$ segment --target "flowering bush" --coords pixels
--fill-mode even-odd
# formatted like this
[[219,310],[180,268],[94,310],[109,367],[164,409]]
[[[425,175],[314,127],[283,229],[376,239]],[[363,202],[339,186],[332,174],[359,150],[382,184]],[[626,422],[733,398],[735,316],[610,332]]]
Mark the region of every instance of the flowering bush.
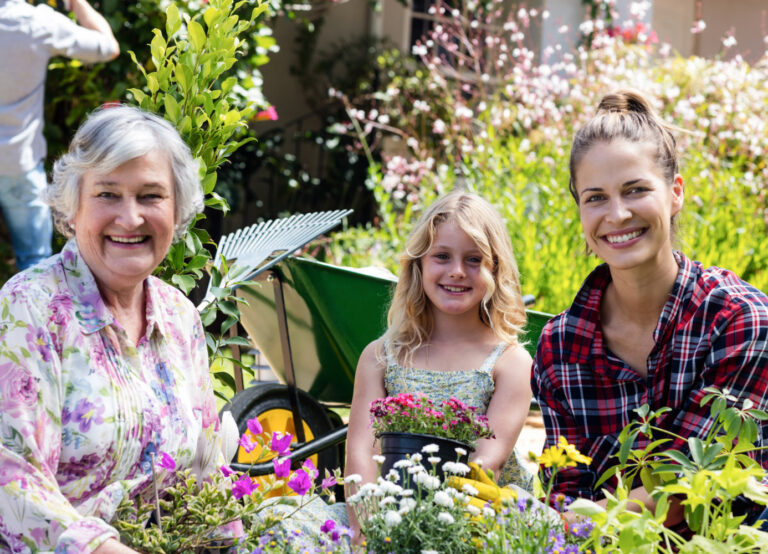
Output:
[[[489,199],[505,218],[516,253],[524,291],[537,297],[537,309],[556,313],[568,307],[586,274],[600,261],[585,255],[577,209],[568,192],[568,154],[574,130],[586,122],[605,93],[627,85],[645,92],[666,120],[689,132],[676,133],[686,197],[678,238],[682,251],[705,264],[727,267],[762,290],[768,290],[768,253],[762,246],[768,220],[768,162],[768,89],[761,84],[768,80],[768,56],[751,66],[738,56],[728,60],[677,56],[666,44],[653,44],[652,32],[633,21],[610,20],[598,12],[581,26],[586,40],[572,49],[557,46],[544,49],[538,57],[529,46],[538,22],[555,15],[535,9],[519,9],[504,19],[501,0],[463,0],[430,8],[437,23],[409,57],[389,52],[379,58],[382,74],[391,77],[376,93],[348,100],[351,132],[357,128],[367,144],[386,144],[385,137],[396,137],[399,148],[381,148],[381,162],[372,164],[368,183],[379,205],[378,225],[337,234],[330,248],[333,261],[349,265],[385,265],[394,271],[404,238],[425,205],[454,186],[463,186]],[[723,40],[724,49],[735,48],[732,36]],[[632,12],[641,20],[639,8]]]
[[[118,508],[112,524],[119,532],[121,542],[139,552],[172,554],[204,551],[224,545],[241,547],[249,552],[264,547],[264,536],[283,518],[287,518],[310,502],[319,500],[314,482],[319,472],[308,459],[300,469],[294,471],[279,458],[275,458],[276,469],[280,464],[280,472],[255,480],[247,474],[234,471],[227,465],[221,466],[218,471],[201,481],[189,470],[177,470],[175,459],[162,451],[152,464],[154,497],[149,499],[140,494],[134,498],[125,497]],[[285,440],[290,444],[291,436],[275,433],[272,439],[265,442],[259,435],[263,430],[255,417],[248,422],[248,430],[257,437],[254,442],[247,433],[240,438],[240,446],[250,453],[257,445],[262,447],[263,457],[285,454]],[[274,498],[266,501],[270,492],[281,489],[285,484],[299,496]],[[278,503],[296,508],[284,514],[266,509]],[[173,476],[173,485],[158,491],[158,483],[166,481],[169,474]],[[327,477],[320,488],[324,492],[336,482]]]
[[[436,468],[441,460],[431,454],[433,444],[423,448],[426,459],[419,453],[411,455],[409,459],[399,461],[387,476],[379,476],[376,483],[365,483],[346,501],[353,506],[365,538],[365,551],[403,553],[431,551],[450,552],[474,552],[478,549],[475,540],[481,530],[480,522],[471,516],[480,516],[481,510],[470,503],[470,495],[447,485],[436,476]],[[469,472],[469,466],[456,462],[447,462],[441,466],[445,474],[462,475]],[[347,484],[356,484],[360,482],[359,476],[353,475],[346,478]],[[402,474],[404,481],[399,483]]]
[[[576,552],[593,529],[589,521],[570,527],[564,523],[558,513],[519,489],[500,488],[483,475],[481,468],[471,463],[472,468],[460,462],[442,462],[435,455],[438,445],[427,445],[418,453],[397,462],[387,476],[379,476],[376,483],[363,484],[347,501],[355,510],[365,538],[364,550],[368,552],[457,552],[528,553],[532,554]],[[346,482],[354,486],[360,482],[360,476],[347,476]],[[438,476],[438,466],[447,477],[443,483]],[[383,457],[374,456],[380,465]]]
[[468,406],[454,397],[441,403],[439,411],[428,398],[422,394],[403,393],[396,396],[376,400],[370,405],[371,424],[377,435],[387,432],[397,432],[420,433],[455,440],[474,447],[478,439],[493,438],[494,434],[489,427],[487,416],[479,413],[476,407]]

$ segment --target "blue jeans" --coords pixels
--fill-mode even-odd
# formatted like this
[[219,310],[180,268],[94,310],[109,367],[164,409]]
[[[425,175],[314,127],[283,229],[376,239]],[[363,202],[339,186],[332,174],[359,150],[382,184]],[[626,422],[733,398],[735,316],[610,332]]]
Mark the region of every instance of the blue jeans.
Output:
[[33,170],[18,176],[0,176],[0,205],[6,225],[10,233],[18,270],[23,270],[35,264],[51,255],[52,228],[51,211],[41,197],[47,186],[45,171],[41,161]]

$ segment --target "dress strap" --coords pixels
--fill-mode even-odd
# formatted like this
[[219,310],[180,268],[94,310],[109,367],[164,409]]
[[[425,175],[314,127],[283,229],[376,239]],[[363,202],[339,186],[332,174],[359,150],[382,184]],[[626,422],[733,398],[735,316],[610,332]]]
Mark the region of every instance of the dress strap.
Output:
[[385,356],[387,367],[391,367],[397,365],[396,361],[393,356],[390,346],[390,342],[387,338],[384,343],[384,348]]
[[485,360],[481,366],[480,370],[486,373],[490,373],[495,365],[499,358],[510,344],[501,341]]

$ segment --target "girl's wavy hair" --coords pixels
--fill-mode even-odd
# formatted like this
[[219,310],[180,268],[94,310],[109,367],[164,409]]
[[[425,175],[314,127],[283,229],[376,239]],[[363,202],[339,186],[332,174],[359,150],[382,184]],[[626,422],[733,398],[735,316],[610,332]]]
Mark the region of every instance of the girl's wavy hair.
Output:
[[[388,328],[382,338],[382,343],[387,342],[394,358],[409,364],[414,351],[429,340],[433,327],[433,318],[423,284],[421,259],[432,248],[439,224],[448,221],[456,223],[475,243],[482,254],[480,277],[486,286],[486,292],[479,307],[480,320],[491,328],[500,341],[515,345],[519,343],[519,336],[527,320],[521,293],[518,270],[508,232],[501,217],[491,204],[476,194],[457,191],[438,199],[422,215],[407,239],[405,251],[400,258],[401,271],[388,314]],[[379,351],[378,358],[384,359],[384,353]]]
[[88,171],[106,175],[127,162],[157,149],[167,154],[174,181],[175,228],[174,241],[182,238],[192,220],[203,208],[203,193],[198,174],[198,164],[193,158],[189,148],[172,125],[159,116],[131,106],[121,105],[101,108],[92,113],[76,132],[68,150],[54,165],[52,182],[46,193],[46,200],[51,207],[56,227],[65,237],[72,237],[74,233],[71,223],[78,209],[82,179]]

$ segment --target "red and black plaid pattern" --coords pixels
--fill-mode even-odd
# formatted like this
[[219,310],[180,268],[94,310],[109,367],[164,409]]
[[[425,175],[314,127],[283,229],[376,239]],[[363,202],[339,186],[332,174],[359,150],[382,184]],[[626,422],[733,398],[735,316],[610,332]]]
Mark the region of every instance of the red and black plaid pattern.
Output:
[[[644,378],[611,353],[603,344],[599,307],[602,294],[611,279],[608,267],[604,264],[595,269],[585,281],[570,308],[550,321],[541,334],[533,367],[532,389],[540,404],[547,431],[547,446],[554,445],[561,435],[592,459],[592,465],[563,469],[556,477],[553,492],[590,499],[603,497],[594,487],[597,478],[616,462],[619,432],[637,415],[632,411],[646,403],[654,410],[667,405],[672,409],[657,420],[657,425],[684,437],[704,435],[710,429],[709,406],[702,408],[699,404],[707,385],[729,390],[741,402],[749,397],[759,409],[768,410],[768,297],[727,270],[713,267],[707,269],[675,252],[680,271],[654,332],[655,345],[648,358],[648,376]],[[768,425],[763,422],[756,446],[768,446]],[[754,454],[763,467],[768,468],[768,452],[761,451]],[[687,442],[676,440],[663,446],[685,451]],[[638,447],[644,447],[647,440],[640,437]]]

